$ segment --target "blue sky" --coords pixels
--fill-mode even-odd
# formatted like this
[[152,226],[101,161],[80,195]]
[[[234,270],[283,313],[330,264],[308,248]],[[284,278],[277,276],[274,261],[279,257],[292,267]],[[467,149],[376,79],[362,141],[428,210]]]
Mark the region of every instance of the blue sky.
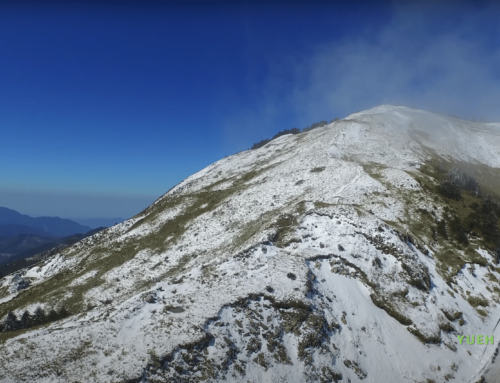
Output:
[[250,147],[253,143],[290,127],[302,128],[320,120],[328,120],[384,103],[400,104],[462,116],[500,120],[500,9],[494,2],[368,2],[345,5],[316,1],[262,2],[226,1],[168,2],[139,1],[0,2],[0,204],[30,215],[57,215],[65,217],[131,217],[178,182],[220,158]]

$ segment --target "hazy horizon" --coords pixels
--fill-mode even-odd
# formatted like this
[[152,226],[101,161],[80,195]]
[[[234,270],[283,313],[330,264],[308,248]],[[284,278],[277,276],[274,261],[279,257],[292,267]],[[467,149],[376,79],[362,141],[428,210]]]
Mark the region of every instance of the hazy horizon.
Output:
[[7,191],[0,189],[0,206],[15,210],[22,214],[28,215],[34,217],[57,217],[75,220],[98,219],[111,219],[120,218],[124,220],[132,217],[147,207],[160,196],[131,196],[101,195],[62,193],[39,193],[33,192]]

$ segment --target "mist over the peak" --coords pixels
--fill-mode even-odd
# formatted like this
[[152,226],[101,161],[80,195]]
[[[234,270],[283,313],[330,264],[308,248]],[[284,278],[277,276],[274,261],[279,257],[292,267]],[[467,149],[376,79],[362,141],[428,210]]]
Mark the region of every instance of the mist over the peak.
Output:
[[[311,41],[310,49],[301,53],[296,51],[283,53],[280,59],[273,57],[265,84],[262,88],[260,104],[239,112],[228,124],[229,132],[238,120],[238,125],[259,130],[263,126],[277,125],[281,128],[303,127],[320,119],[343,117],[353,112],[367,109],[383,104],[402,105],[457,116],[461,118],[488,121],[500,121],[500,111],[497,104],[500,99],[500,47],[499,43],[500,33],[496,17],[500,8],[497,4],[455,2],[421,3],[393,2],[385,22],[381,25],[359,23],[359,29],[354,33],[336,34],[324,42]],[[339,22],[342,15],[337,13],[331,23]]]
[[[487,26],[493,22],[491,9],[475,9],[463,6],[456,10],[450,5],[446,7],[420,7],[404,5],[395,7],[392,22],[373,35],[366,35],[356,39],[348,38],[318,47],[315,54],[297,69],[297,77],[306,79],[306,87],[294,89],[292,100],[297,107],[301,106],[315,114],[332,107],[347,114],[354,108],[360,110],[387,103],[402,104],[419,108],[453,114],[466,118],[500,119],[497,103],[500,98],[500,77],[497,72],[500,65],[500,50],[491,39],[484,35],[498,30],[491,31]],[[468,10],[467,17],[462,13]]]

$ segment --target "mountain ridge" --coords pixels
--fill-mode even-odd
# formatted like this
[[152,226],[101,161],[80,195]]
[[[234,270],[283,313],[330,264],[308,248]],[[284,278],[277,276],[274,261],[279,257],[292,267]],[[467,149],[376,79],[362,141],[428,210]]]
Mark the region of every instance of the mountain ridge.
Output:
[[78,233],[84,233],[90,231],[90,227],[82,225],[70,220],[57,217],[36,217],[36,218],[24,215],[12,209],[4,207],[0,207],[0,225],[19,225],[19,227],[32,228],[34,232],[18,232],[15,234],[43,234],[46,236],[62,237]]

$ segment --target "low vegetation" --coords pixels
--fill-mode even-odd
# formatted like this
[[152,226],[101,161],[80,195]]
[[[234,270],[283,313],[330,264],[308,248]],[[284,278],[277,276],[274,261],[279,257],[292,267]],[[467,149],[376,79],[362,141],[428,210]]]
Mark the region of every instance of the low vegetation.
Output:
[[[270,139],[264,139],[259,142],[253,144],[250,150],[254,150],[262,147],[273,140],[281,136],[289,134],[298,134],[310,131],[311,130],[327,125],[329,123],[326,121],[322,121],[311,124],[313,125],[303,128],[302,130],[297,128],[287,129],[281,131],[276,134]],[[331,123],[340,120],[338,117],[336,117],[329,122]]]
[[422,188],[426,198],[430,198],[433,203],[432,209],[417,207],[413,220],[409,220],[413,234],[418,236],[421,241],[427,243],[434,251],[435,256],[439,261],[438,270],[452,283],[452,276],[461,270],[467,263],[488,266],[488,261],[475,250],[480,248],[488,250],[496,257],[496,262],[500,261],[500,208],[498,192],[491,187],[498,184],[497,176],[500,178],[500,171],[486,166],[460,163],[450,163],[434,154],[433,159],[420,168],[419,173],[412,173]]

